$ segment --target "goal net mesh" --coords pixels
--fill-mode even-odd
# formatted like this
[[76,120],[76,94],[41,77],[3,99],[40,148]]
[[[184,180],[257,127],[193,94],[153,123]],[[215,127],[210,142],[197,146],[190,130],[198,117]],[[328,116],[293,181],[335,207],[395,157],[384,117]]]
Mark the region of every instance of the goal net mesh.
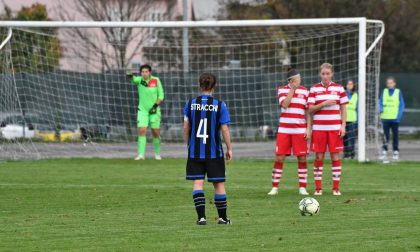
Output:
[[[280,114],[277,98],[277,87],[285,83],[286,68],[295,67],[301,72],[303,85],[307,87],[319,82],[319,66],[326,61],[332,63],[335,69],[334,82],[343,83],[350,79],[358,81],[358,25],[308,25],[304,26],[236,27],[188,28],[188,55],[183,54],[183,28],[15,28],[11,40],[0,50],[1,71],[0,96],[0,159],[26,159],[60,157],[130,157],[136,154],[137,127],[136,118],[138,99],[137,89],[126,77],[127,72],[138,73],[139,64],[149,63],[153,68],[153,74],[161,79],[165,94],[165,99],[161,107],[162,113],[161,131],[164,155],[184,157],[186,149],[182,142],[183,107],[186,100],[199,94],[198,78],[201,73],[207,71],[214,73],[219,81],[214,95],[226,102],[231,116],[231,132],[234,143],[246,147],[246,157],[272,157],[274,152],[274,139]],[[366,60],[366,146],[357,146],[357,149],[365,148],[370,159],[375,159],[378,151],[378,117],[377,108],[381,43],[378,43]],[[377,37],[381,29],[379,24],[367,22],[367,49]],[[7,29],[1,28],[2,40],[7,36]]]

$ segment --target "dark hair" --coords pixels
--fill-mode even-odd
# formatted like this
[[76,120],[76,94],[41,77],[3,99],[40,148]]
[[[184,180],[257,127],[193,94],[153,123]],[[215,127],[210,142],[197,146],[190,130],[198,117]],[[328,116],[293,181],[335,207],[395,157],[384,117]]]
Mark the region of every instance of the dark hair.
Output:
[[151,66],[147,64],[144,64],[140,66],[140,72],[145,68],[149,70],[150,73],[152,71],[152,67]]
[[201,89],[205,91],[209,91],[213,89],[216,85],[217,81],[215,76],[213,74],[209,73],[204,73],[200,75],[199,81],[199,85]]
[[354,91],[355,93],[357,89],[357,85],[356,82],[352,79],[348,79],[346,83],[347,86],[348,82],[352,82],[353,84],[353,89],[351,90],[350,91],[354,93]]
[[287,71],[287,80],[289,80],[293,78],[293,77],[298,75],[300,74],[296,69],[292,68],[288,68]]

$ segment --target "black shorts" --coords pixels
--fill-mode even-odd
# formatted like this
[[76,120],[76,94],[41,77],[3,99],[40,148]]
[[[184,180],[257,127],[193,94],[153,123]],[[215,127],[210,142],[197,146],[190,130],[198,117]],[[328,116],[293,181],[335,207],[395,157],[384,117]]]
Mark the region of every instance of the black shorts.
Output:
[[188,159],[186,167],[186,180],[196,180],[205,179],[206,173],[208,182],[223,182],[226,180],[225,173],[225,165],[224,158],[217,158],[215,159],[200,160],[198,159]]

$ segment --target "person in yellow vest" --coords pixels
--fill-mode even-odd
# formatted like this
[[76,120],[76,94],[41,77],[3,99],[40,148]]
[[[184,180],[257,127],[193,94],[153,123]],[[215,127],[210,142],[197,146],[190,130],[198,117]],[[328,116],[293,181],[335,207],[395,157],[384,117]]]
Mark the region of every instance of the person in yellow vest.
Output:
[[356,83],[352,80],[348,80],[346,84],[346,92],[349,102],[346,106],[347,113],[346,122],[346,134],[344,137],[344,159],[351,158],[352,160],[355,156],[355,142],[357,130],[357,113],[358,95],[356,91]]
[[394,77],[388,77],[386,80],[386,88],[384,89],[379,101],[380,115],[382,122],[384,134],[383,150],[380,159],[386,161],[387,159],[388,148],[388,144],[390,136],[390,130],[392,130],[393,142],[393,154],[392,159],[398,161],[399,157],[398,128],[405,108],[405,104],[402,93],[400,89],[396,88],[396,82]]

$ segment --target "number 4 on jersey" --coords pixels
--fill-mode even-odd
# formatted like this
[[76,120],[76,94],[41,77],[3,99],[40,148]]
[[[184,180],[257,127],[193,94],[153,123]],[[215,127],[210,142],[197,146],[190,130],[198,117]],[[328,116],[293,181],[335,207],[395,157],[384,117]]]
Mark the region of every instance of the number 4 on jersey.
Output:
[[201,119],[199,125],[196,136],[198,138],[202,138],[203,140],[203,144],[206,144],[208,136],[207,131],[207,118],[203,119]]

